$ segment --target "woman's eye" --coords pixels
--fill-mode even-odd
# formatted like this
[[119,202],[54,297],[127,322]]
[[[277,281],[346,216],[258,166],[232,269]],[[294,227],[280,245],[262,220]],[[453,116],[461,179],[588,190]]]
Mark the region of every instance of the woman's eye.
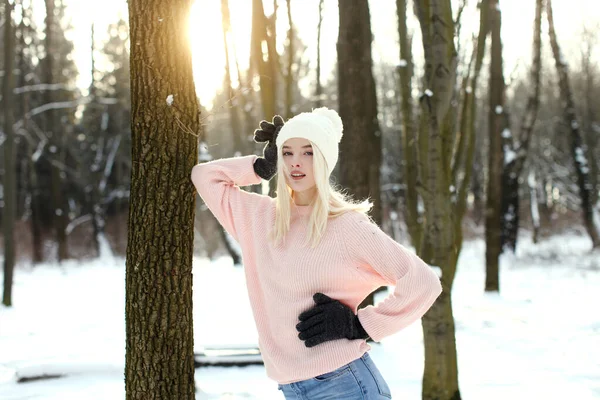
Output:
[[283,152],[283,156],[288,156],[292,154],[289,152]]
[[309,156],[313,156],[313,152],[306,152],[305,154]]

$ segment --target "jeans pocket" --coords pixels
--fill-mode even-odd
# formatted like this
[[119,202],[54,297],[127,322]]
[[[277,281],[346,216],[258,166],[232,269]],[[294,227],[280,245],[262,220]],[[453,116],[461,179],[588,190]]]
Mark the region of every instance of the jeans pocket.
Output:
[[361,358],[370,374],[375,382],[378,389],[380,395],[392,399],[391,391],[387,383],[374,363],[367,352]]
[[326,381],[334,379],[342,376],[350,372],[350,368],[348,364],[344,366],[339,368],[333,371],[322,374],[317,376],[311,379],[318,381]]

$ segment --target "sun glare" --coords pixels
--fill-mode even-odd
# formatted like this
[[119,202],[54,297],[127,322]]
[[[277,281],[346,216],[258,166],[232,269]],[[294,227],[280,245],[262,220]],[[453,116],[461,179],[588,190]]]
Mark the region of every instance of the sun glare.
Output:
[[[196,91],[202,105],[209,109],[213,107],[212,101],[216,92],[222,88],[225,71],[225,48],[223,40],[222,21],[220,2],[212,0],[196,0],[192,6],[190,17],[190,40],[192,48],[193,66]],[[237,54],[237,60],[241,68],[246,68],[248,64],[251,26],[251,2],[242,0],[229,0],[233,40],[229,42],[229,47],[234,43],[235,49],[230,47],[229,50],[233,84],[237,86],[237,78],[234,73],[235,69],[234,50]]]

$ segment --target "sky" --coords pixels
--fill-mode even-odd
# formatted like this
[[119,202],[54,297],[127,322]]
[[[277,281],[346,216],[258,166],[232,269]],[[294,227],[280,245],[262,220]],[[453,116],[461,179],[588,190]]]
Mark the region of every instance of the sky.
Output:
[[[192,7],[190,20],[196,88],[202,104],[209,107],[213,95],[221,86],[224,68],[224,53],[221,32],[220,0],[196,0]],[[117,20],[120,15],[127,17],[126,0],[65,0],[68,7],[67,13],[72,19],[74,29],[70,34],[75,43],[75,59],[82,73],[77,85],[84,88],[90,83],[90,28],[93,21],[96,26],[96,41],[106,40],[106,26]],[[526,71],[530,61],[535,0],[500,0],[503,17],[502,33],[505,74],[510,75],[515,69],[519,73]],[[554,0],[553,5],[556,28],[560,43],[569,62],[578,62],[580,34],[583,27],[596,28],[600,26],[600,9],[597,5],[597,0]],[[373,49],[373,58],[395,64],[399,61],[397,38],[396,2],[391,0],[370,0],[370,11],[374,36]],[[308,46],[307,55],[310,59],[313,70],[316,62],[316,42],[319,0],[291,0],[294,23],[298,26],[299,36]],[[337,0],[325,0],[322,39],[322,78],[326,80],[330,76],[335,62],[338,21]],[[247,65],[250,31],[251,0],[229,0],[236,47],[241,66]],[[463,34],[466,38],[478,29],[477,0],[468,0],[463,20]],[[287,14],[285,1],[279,1],[278,28],[278,38],[284,40],[287,28]],[[409,29],[416,33],[413,49],[415,56],[421,55],[419,29],[416,19],[412,18],[409,22]],[[209,51],[214,59],[223,61],[207,63],[205,57],[197,57]],[[263,1],[266,14],[272,13],[273,1]],[[43,0],[33,0],[36,8],[44,12]],[[456,13],[458,1],[453,0],[453,9]],[[278,41],[280,49],[284,44]]]

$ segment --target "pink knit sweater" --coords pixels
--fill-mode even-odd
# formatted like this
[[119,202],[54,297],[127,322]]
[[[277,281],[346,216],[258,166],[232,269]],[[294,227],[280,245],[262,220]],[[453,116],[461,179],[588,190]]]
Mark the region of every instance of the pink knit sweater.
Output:
[[359,320],[372,339],[377,341],[402,329],[422,317],[442,291],[440,281],[434,271],[418,257],[393,240],[361,213],[348,212],[338,217],[329,219],[325,233],[317,248],[303,247],[310,206],[293,207],[290,230],[284,243],[275,247],[269,242],[268,233],[274,224],[275,212],[275,200],[269,197],[241,190],[238,186],[258,184],[262,181],[254,172],[253,167],[256,155],[218,160],[197,165],[192,170],[191,179],[203,200],[222,225],[241,245],[248,293],[259,337],[259,344],[268,376],[281,384],[304,380],[333,370],[358,358],[371,348],[364,340],[333,340],[308,349],[298,337],[296,326],[299,314],[315,305],[312,298],[314,293],[321,292],[344,303],[355,310],[366,296],[380,286],[395,286],[394,292],[376,306],[369,306],[358,311]]

